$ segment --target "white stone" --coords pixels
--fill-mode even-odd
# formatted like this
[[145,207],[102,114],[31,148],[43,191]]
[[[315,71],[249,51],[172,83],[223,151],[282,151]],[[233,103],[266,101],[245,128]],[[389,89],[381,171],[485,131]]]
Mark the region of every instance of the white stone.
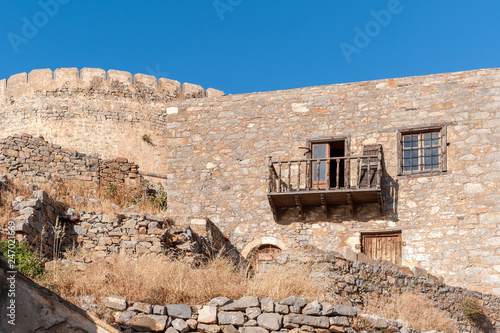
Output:
[[166,111],[167,115],[170,114],[177,114],[178,112],[178,107],[167,107]]
[[302,113],[309,112],[309,108],[307,107],[307,103],[291,103],[292,110],[295,112]]
[[484,188],[482,184],[476,183],[468,183],[464,185],[464,192],[467,193],[480,193],[484,191]]
[[203,323],[209,324],[213,324],[217,322],[217,307],[213,306],[204,306],[199,310],[198,315],[198,322]]

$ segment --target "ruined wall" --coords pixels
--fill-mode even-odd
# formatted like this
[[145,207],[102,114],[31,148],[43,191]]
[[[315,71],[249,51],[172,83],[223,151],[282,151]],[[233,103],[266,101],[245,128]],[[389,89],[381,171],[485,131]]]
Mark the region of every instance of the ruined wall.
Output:
[[57,181],[66,180],[76,182],[83,185],[96,188],[110,184],[132,188],[141,189],[145,188],[148,184],[138,172],[138,166],[124,158],[118,158],[110,160],[103,160],[96,154],[87,155],[83,153],[65,150],[61,146],[52,144],[46,141],[41,137],[33,137],[27,134],[10,136],[0,140],[0,173],[4,174],[9,178],[24,178],[36,182]]
[[[499,174],[500,72],[497,68],[473,71],[258,93],[224,96],[220,94],[191,99],[181,99],[159,92],[162,87],[145,88],[139,79],[133,84],[112,72],[108,73],[109,81],[87,69],[71,76],[68,70],[55,71],[55,79],[39,80],[35,90],[26,79],[26,74],[10,78],[6,87],[0,88],[0,130],[2,135],[23,132],[44,135],[49,141],[86,151],[127,157],[140,165],[141,170],[165,174],[169,213],[176,223],[184,223],[193,215],[209,217],[240,250],[253,241],[272,236],[292,248],[310,245],[326,250],[337,250],[347,246],[359,252],[361,232],[381,230],[401,230],[403,241],[403,264],[423,267],[438,275],[443,275],[447,283],[500,294]],[[359,155],[366,144],[382,144],[386,169],[383,180],[385,204],[383,216],[379,216],[376,205],[359,206],[354,219],[350,219],[347,207],[332,207],[328,219],[319,211],[311,210],[302,222],[290,211],[290,218],[275,222],[266,197],[268,169],[266,159],[269,155],[276,159],[302,158],[306,138],[350,135],[350,154]],[[397,128],[446,124],[448,148],[447,172],[437,175],[411,178],[396,176]],[[141,140],[144,134],[151,136],[151,144]]]

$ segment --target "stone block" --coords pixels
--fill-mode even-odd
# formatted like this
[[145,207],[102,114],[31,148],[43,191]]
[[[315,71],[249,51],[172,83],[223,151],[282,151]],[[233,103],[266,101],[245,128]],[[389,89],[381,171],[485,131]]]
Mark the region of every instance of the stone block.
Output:
[[248,309],[247,307],[245,312],[247,317],[251,319],[254,319],[258,317],[261,313],[261,309],[257,307],[249,307]]
[[218,315],[218,321],[219,325],[228,325],[241,326],[243,325],[245,321],[244,314],[241,312],[219,312]]
[[239,330],[240,333],[268,333],[269,331],[261,327],[241,327]]
[[261,300],[261,311],[264,312],[274,312],[274,302],[272,298],[268,297]]
[[258,297],[252,296],[247,296],[240,298],[240,299],[227,304],[221,307],[221,310],[226,311],[244,311],[246,308],[251,307],[259,307],[260,303]]
[[135,302],[130,309],[135,311],[144,313],[148,314],[152,313],[152,307],[150,304],[138,302]]
[[238,333],[239,331],[232,325],[220,325],[221,329],[223,333]]
[[168,79],[164,78],[159,78],[158,82],[159,84],[160,89],[165,93],[171,97],[175,98],[180,96],[181,92],[181,83],[178,81]]
[[322,307],[321,305],[317,300],[306,305],[302,311],[303,314],[312,315],[318,315],[321,313]]
[[128,72],[124,71],[113,70],[109,70],[108,73],[108,78],[111,82],[115,81],[119,82],[123,84],[131,84],[132,82],[132,74]]
[[174,329],[181,333],[185,333],[189,331],[189,326],[184,319],[177,318],[173,320],[171,324]]
[[125,298],[124,297],[116,296],[109,296],[104,299],[104,305],[109,308],[122,311],[126,309],[127,307],[127,303]]
[[197,328],[198,332],[205,333],[219,333],[221,330],[220,326],[216,325],[198,324]]
[[200,98],[205,97],[205,91],[201,86],[194,84],[188,83],[184,83],[182,86],[182,90],[184,98],[188,99],[191,98]]
[[21,73],[10,76],[8,80],[7,81],[7,87],[9,90],[21,88],[20,87],[27,83],[28,77],[27,73],[23,72],[24,73]]
[[284,315],[283,322],[285,323],[289,323],[301,325],[306,325],[314,327],[323,328],[329,328],[330,325],[329,318],[325,316],[310,316],[302,314],[290,314],[285,316]]
[[167,305],[167,311],[168,315],[174,318],[187,319],[191,318],[192,314],[192,310],[190,306],[182,304],[175,304],[173,305]]
[[80,79],[79,78],[80,74],[78,69],[76,68],[59,68],[54,71],[54,79],[55,81],[64,82],[73,82]]
[[28,82],[31,84],[42,87],[47,84],[53,79],[53,73],[51,69],[36,69],[31,71],[28,75]]
[[213,324],[217,323],[217,307],[215,306],[203,306],[198,312],[198,320],[200,323],[209,324]]
[[333,315],[336,316],[356,316],[358,313],[357,309],[355,307],[349,306],[339,305],[335,305],[334,307],[333,305],[334,311]]
[[102,69],[96,68],[82,68],[80,72],[80,76],[83,81],[88,83],[93,82],[101,82],[106,80],[106,71]]
[[221,307],[231,302],[231,301],[229,298],[225,297],[217,297],[212,299],[211,299],[208,305],[212,306]]
[[257,321],[258,325],[259,326],[272,331],[276,331],[280,329],[282,326],[283,316],[279,314],[275,313],[263,313],[257,317]]
[[209,98],[214,98],[221,97],[225,96],[225,93],[222,91],[216,89],[210,88],[209,87],[206,91],[206,96]]
[[275,304],[275,309],[274,311],[281,314],[288,314],[289,312],[289,306],[287,305],[276,303]]
[[153,308],[153,312],[154,314],[163,315],[167,315],[167,310],[165,306],[158,305],[154,305]]
[[158,82],[157,78],[151,75],[139,74],[135,74],[134,77],[134,83],[142,85],[148,87],[152,88],[156,88],[158,86]]
[[163,332],[167,324],[168,316],[162,315],[140,314],[133,317],[131,324],[134,328],[138,330],[143,331]]
[[303,306],[307,305],[308,301],[307,299],[296,297],[298,296],[292,296],[280,301],[280,304],[291,306],[296,306],[300,308],[305,307]]

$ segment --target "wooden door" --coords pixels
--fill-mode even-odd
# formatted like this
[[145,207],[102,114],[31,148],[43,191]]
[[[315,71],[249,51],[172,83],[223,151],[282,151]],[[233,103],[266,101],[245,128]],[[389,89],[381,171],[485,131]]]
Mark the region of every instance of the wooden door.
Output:
[[266,264],[271,264],[275,263],[277,258],[281,254],[281,249],[273,245],[269,245],[261,245],[254,253],[251,258],[251,265],[255,272],[259,272],[259,265]]
[[[314,161],[312,164],[312,185],[313,189],[316,188],[325,189],[327,185],[327,181],[326,168],[327,164],[326,161],[320,161],[318,169],[318,162]],[[328,143],[323,143],[319,144],[312,144],[312,159],[324,159],[330,157],[330,149]]]
[[395,233],[375,234],[366,234],[362,235],[362,252],[369,257],[373,259],[382,259],[390,261],[398,265],[402,265],[402,249],[401,232],[393,232]]

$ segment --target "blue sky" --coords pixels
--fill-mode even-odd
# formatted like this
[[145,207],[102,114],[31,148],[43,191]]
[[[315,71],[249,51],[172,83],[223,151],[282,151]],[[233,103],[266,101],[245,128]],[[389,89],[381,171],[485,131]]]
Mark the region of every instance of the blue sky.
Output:
[[223,90],[229,94],[295,88],[310,86],[496,67],[500,67],[500,0],[486,0],[478,2],[461,0],[445,1],[405,0],[319,0],[315,1],[225,0],[172,1],[166,0],[51,0],[2,1],[0,5],[0,78],[38,68],[85,67],[125,70],[134,73],[145,73]]

